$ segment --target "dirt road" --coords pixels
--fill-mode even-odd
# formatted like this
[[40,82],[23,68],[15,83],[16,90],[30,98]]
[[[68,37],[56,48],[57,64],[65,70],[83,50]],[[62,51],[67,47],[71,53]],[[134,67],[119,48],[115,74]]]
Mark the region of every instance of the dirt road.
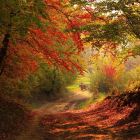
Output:
[[79,104],[79,103],[88,99],[91,97],[92,97],[93,94],[91,93],[87,90],[83,91],[79,90],[77,92],[73,93],[68,96],[61,98],[59,100],[51,102],[47,102],[46,104],[37,109],[33,110],[33,112],[36,112],[42,115],[52,114],[56,113],[61,112],[72,110],[78,109],[76,108],[77,104]]
[[44,139],[46,140],[46,138],[44,138],[46,133],[46,131],[43,126],[42,126],[40,122],[42,121],[42,117],[40,116],[50,115],[48,114],[53,114],[61,112],[66,112],[77,109],[76,105],[83,101],[87,100],[88,98],[92,97],[93,94],[88,91],[80,91],[80,90],[75,93],[71,94],[68,96],[61,98],[58,100],[52,102],[48,102],[44,105],[37,109],[34,109],[33,112],[34,113],[38,115],[35,115],[34,119],[24,126],[23,127],[19,135],[17,136],[12,137],[14,138],[10,138],[7,140],[44,140]]
[[76,109],[76,104],[92,96],[92,94],[87,91],[77,91],[76,93],[66,97],[58,100],[54,102],[49,102],[38,109],[34,110],[35,115],[33,119],[24,125],[22,130],[20,131],[19,135],[12,138],[5,140],[125,140],[123,139],[129,140],[133,140],[140,139],[140,119],[129,121],[129,119],[133,120],[132,119],[130,114],[133,113],[136,104],[133,104],[133,106],[118,107],[117,105],[112,104],[112,100],[114,104],[114,97],[105,99],[99,102],[97,102],[83,109],[77,110],[73,110]]

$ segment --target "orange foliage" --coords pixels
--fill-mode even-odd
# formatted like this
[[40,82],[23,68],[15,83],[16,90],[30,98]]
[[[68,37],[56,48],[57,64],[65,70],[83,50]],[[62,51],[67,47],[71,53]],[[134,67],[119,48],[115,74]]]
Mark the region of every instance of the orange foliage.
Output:
[[[88,136],[101,138],[111,136],[110,133],[115,133],[116,138],[120,136],[116,133],[127,131],[129,129],[135,128],[135,125],[140,125],[140,119],[137,119],[139,120],[133,118],[133,115],[138,117],[139,118],[140,118],[139,113],[139,108],[140,108],[139,104],[139,100],[136,101],[136,99],[131,97],[138,96],[137,99],[139,97],[139,93],[129,93],[118,96],[110,96],[105,99],[102,101],[93,104],[83,109],[79,110],[73,110],[71,111],[54,114],[43,116],[42,121],[45,126],[50,128],[47,133],[48,138],[51,136],[59,134],[58,136],[62,136],[63,138],[72,137],[72,139],[75,139],[83,137],[90,137]],[[139,114],[134,114],[134,111]],[[129,102],[130,97],[131,98],[131,102]],[[127,98],[124,97],[127,96]],[[130,133],[130,131],[127,132]],[[70,135],[73,134],[72,136]]]
[[[63,66],[67,71],[70,71],[74,73],[73,69],[75,68],[80,72],[82,72],[82,68],[77,64],[70,59],[70,56],[74,54],[74,55],[78,55],[80,52],[84,50],[83,43],[81,40],[80,36],[80,32],[74,31],[75,32],[68,31],[70,32],[64,32],[64,29],[65,30],[72,27],[78,27],[85,24],[90,21],[91,15],[90,13],[84,11],[87,11],[85,10],[81,11],[81,9],[77,10],[82,14],[77,14],[77,11],[73,11],[67,7],[63,6],[69,1],[49,0],[45,0],[44,2],[44,6],[46,6],[46,12],[48,13],[46,18],[43,18],[43,16],[37,15],[38,19],[43,21],[41,26],[45,26],[45,32],[42,30],[34,26],[34,22],[32,27],[30,27],[28,33],[24,39],[20,39],[17,34],[14,38],[14,39],[18,46],[16,48],[15,45],[10,42],[8,49],[8,54],[4,61],[5,64],[4,71],[5,74],[10,75],[12,74],[12,77],[16,76],[23,77],[27,74],[31,72],[32,73],[34,73],[35,69],[39,67],[36,60],[39,58],[46,62],[50,65],[58,65],[58,68],[62,69]],[[70,37],[73,41],[75,43],[71,46],[72,45],[66,45]],[[73,45],[76,51],[70,52],[71,48],[73,51]],[[30,5],[28,6],[32,9],[34,5]],[[65,49],[61,49],[65,47]],[[61,54],[63,54],[64,58]],[[14,28],[13,25],[12,28]]]

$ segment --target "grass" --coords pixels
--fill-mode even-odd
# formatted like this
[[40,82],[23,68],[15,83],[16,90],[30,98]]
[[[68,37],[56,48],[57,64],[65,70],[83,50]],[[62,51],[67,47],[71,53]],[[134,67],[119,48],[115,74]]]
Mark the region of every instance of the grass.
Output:
[[[67,87],[68,91],[71,92],[76,92],[77,90],[81,90],[80,89],[79,85],[82,83],[90,85],[90,74],[88,73],[87,72],[84,76],[80,75],[79,75],[77,79],[73,85]],[[93,94],[93,97],[86,101],[84,101],[77,105],[77,108],[80,109],[84,108],[93,103],[98,102],[104,99],[107,95],[103,93],[101,93],[100,91],[99,96],[96,100],[95,98],[96,98]]]
[[80,109],[84,108],[93,103],[101,101],[108,95],[105,94],[100,92],[99,94],[99,98],[98,96],[97,100],[93,94],[93,97],[86,101],[82,102],[76,106],[78,107],[76,108]]
[[91,74],[87,73],[83,76],[81,75],[80,74],[74,84],[67,87],[68,91],[70,92],[74,92],[78,90],[80,90],[79,84],[80,85],[82,83],[90,85],[88,84],[90,84],[90,80],[89,75]]

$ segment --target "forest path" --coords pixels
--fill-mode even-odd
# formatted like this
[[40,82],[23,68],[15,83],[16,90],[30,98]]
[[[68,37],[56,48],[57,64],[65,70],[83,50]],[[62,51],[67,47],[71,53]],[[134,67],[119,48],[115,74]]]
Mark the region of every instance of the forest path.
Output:
[[47,103],[37,109],[34,109],[33,112],[34,113],[36,114],[34,118],[27,124],[24,126],[23,127],[19,135],[8,139],[9,140],[48,140],[45,138],[46,128],[45,130],[43,126],[42,128],[42,116],[53,114],[57,114],[61,112],[62,113],[69,112],[69,111],[77,109],[76,105],[83,101],[84,101],[90,98],[93,94],[87,90],[82,91],[80,90],[79,90],[75,92],[77,93],[73,93],[67,96],[63,97],[58,100],[50,102],[45,102]]
[[[107,98],[99,102],[94,103],[83,109],[76,110],[76,104],[91,97],[93,95],[88,91],[77,91],[77,92],[66,97],[64,97],[56,101],[50,102],[35,110],[32,112],[35,114],[33,119],[30,122],[23,125],[23,129],[20,131],[19,135],[7,140],[125,140],[140,140],[140,114],[137,119],[133,119],[130,114],[134,111],[137,106],[135,103],[131,106],[118,107],[117,105],[116,98],[112,97],[113,98]],[[138,111],[139,113],[139,108]]]
[[33,112],[36,112],[41,115],[45,115],[52,114],[60,112],[63,112],[71,110],[76,110],[77,108],[77,104],[82,103],[80,102],[85,101],[89,99],[89,98],[93,96],[93,93],[92,93],[87,90],[82,90],[84,91],[78,90],[74,93],[71,93],[71,94],[65,97],[63,97],[58,100],[52,102],[48,102],[44,105],[37,109],[34,109]]

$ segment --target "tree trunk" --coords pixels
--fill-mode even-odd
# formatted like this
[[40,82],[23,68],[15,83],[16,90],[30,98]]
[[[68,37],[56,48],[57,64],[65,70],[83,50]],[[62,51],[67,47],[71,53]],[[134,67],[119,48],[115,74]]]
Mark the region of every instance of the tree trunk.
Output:
[[4,67],[5,66],[2,66],[4,59],[5,55],[6,57],[7,50],[9,43],[10,34],[8,33],[6,34],[5,35],[4,39],[2,43],[3,45],[0,52],[0,68],[1,70],[0,75],[1,77]]

